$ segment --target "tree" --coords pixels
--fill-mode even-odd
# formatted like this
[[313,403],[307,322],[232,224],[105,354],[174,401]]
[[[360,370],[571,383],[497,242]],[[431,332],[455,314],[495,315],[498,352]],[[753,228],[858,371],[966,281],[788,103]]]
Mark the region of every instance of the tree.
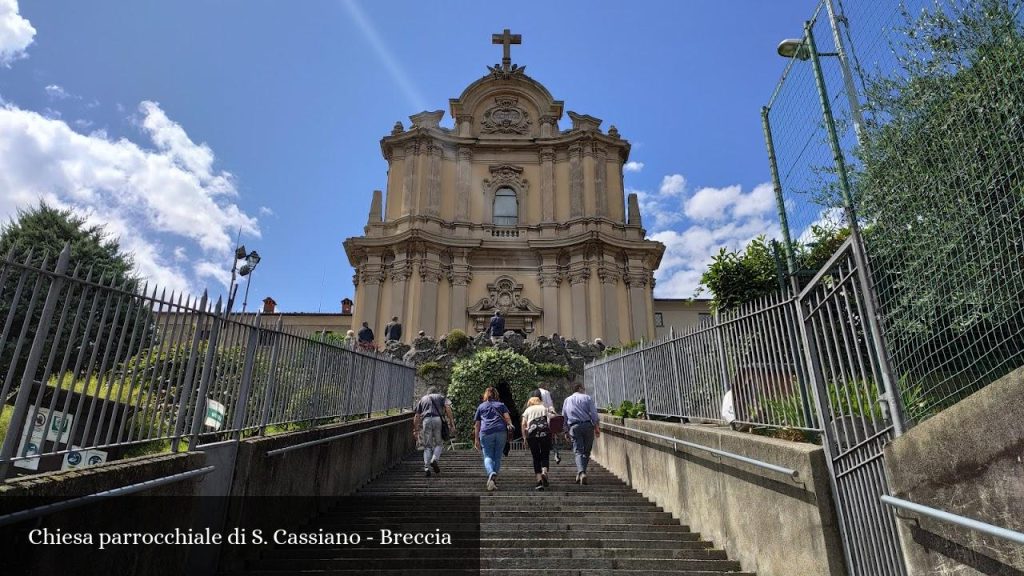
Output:
[[[29,266],[38,267],[46,257],[51,270],[65,243],[70,246],[71,255],[68,274],[78,271],[78,278],[90,278],[93,282],[116,287],[122,291],[119,297],[111,297],[113,307],[105,322],[93,321],[88,333],[70,334],[70,320],[60,338],[55,340],[52,335],[63,307],[58,307],[50,330],[51,338],[46,347],[47,354],[56,346],[55,362],[59,364],[65,351],[72,350],[72,361],[80,353],[88,357],[94,353],[101,359],[107,349],[116,345],[107,346],[110,332],[120,333],[121,329],[152,331],[152,321],[148,310],[137,301],[138,280],[133,273],[134,265],[132,257],[121,251],[117,240],[109,238],[102,226],[90,225],[81,217],[68,210],[59,210],[41,202],[34,208],[22,211],[0,230],[0,253],[13,255],[14,262],[23,263],[30,253]],[[33,337],[41,315],[46,283],[41,284],[43,291],[33,306],[30,301],[37,274],[28,271],[20,297],[16,297],[23,269],[7,265],[0,301],[0,318],[10,323],[11,329],[0,353],[0,377],[12,376],[6,383],[5,389],[10,390],[19,383],[21,366],[27,356],[27,346]],[[65,290],[62,305],[71,314],[75,314],[77,300],[82,298],[83,289]],[[16,359],[15,352],[20,334],[25,335],[25,342]],[[117,359],[112,359],[107,368],[113,366]],[[44,361],[36,378],[41,377]]]
[[[451,383],[448,388],[448,396],[452,402],[460,441],[471,440],[473,428],[473,416],[485,390],[490,386],[497,387],[502,381],[509,385],[513,397],[520,403],[525,403],[531,390],[537,387],[537,377],[536,368],[526,357],[507,349],[487,348],[478,352],[471,357],[457,362],[453,366]],[[522,406],[509,408],[514,412],[516,407],[522,410]]]
[[[1024,233],[1024,30],[1019,16],[1023,3],[1009,0],[982,0],[977,2],[936,4],[934,10],[904,15],[906,24],[893,51],[898,56],[900,71],[869,79],[867,86],[867,110],[872,118],[859,153],[863,167],[858,179],[858,211],[868,227],[865,234],[894,361],[926,371],[941,365],[949,372],[962,370],[985,356],[1016,355],[1021,348],[1018,329],[1024,320]],[[933,353],[945,348],[964,352],[954,355]],[[993,371],[1002,360],[994,360],[981,371]]]

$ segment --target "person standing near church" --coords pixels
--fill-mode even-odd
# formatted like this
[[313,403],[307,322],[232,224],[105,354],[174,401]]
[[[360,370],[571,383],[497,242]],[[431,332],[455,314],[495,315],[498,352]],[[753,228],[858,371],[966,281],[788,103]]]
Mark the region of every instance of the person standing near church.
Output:
[[447,420],[450,432],[454,430],[454,420],[450,400],[438,391],[438,387],[432,386],[427,389],[427,393],[419,400],[415,410],[413,432],[423,447],[424,476],[429,477],[432,469],[435,474],[440,474],[439,462],[443,449],[442,418]]
[[363,321],[362,328],[358,331],[357,340],[359,349],[366,351],[375,350],[375,346],[374,342],[375,338],[373,331],[368,325],[368,322]]
[[488,330],[492,344],[496,344],[497,342],[502,340],[505,330],[505,321],[500,311],[501,310],[495,310],[494,314],[490,320]]
[[385,342],[400,341],[402,334],[402,326],[397,316],[394,316],[384,329],[384,334]]
[[585,394],[585,389],[583,383],[577,383],[574,387],[574,393],[564,400],[562,413],[568,426],[570,436],[572,440],[577,472],[575,483],[587,485],[587,479],[586,475],[594,440],[600,433],[599,425],[600,421],[595,402],[589,395]]

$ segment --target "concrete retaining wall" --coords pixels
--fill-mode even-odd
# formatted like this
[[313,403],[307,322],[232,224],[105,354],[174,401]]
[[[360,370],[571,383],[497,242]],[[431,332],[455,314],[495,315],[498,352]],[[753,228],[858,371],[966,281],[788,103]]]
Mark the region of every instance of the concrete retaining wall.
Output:
[[675,450],[670,442],[608,428],[595,443],[593,457],[601,464],[657,504],[728,552],[730,558],[738,560],[744,570],[756,571],[759,576],[845,575],[842,551],[832,501],[824,452],[820,446],[771,439],[718,427],[639,420],[623,420],[602,416],[602,421],[675,438],[798,470],[799,481],[740,462],[719,458],[707,452],[683,447]]
[[[120,546],[102,551],[93,546],[33,546],[26,541],[24,529],[45,529],[51,532],[98,534],[102,532],[121,532],[171,530],[175,527],[188,527],[192,521],[193,508],[181,508],[181,503],[193,499],[200,479],[194,478],[126,496],[104,500],[93,504],[48,515],[28,525],[0,527],[0,542],[4,543],[0,572],[8,574],[143,574],[175,576],[185,573],[186,548],[175,546]],[[86,469],[13,479],[0,484],[0,514],[26,509],[45,503],[56,502],[202,468],[206,458],[200,453],[137,458],[113,462]]]
[[[1024,369],[1019,369],[945,411],[913,428],[885,448],[885,460],[894,496],[1024,533]],[[985,575],[1024,576],[1024,549],[1021,545],[900,510],[898,527],[911,575],[951,575],[964,576]]]

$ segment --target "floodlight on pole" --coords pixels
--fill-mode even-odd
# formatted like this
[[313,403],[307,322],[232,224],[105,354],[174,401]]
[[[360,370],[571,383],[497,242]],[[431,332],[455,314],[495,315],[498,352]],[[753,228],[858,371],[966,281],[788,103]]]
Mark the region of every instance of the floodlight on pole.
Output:
[[[231,281],[229,287],[227,312],[229,313],[233,309],[233,305],[237,292],[237,286],[236,281],[238,276],[249,277],[259,263],[261,259],[260,255],[254,250],[250,252],[246,250],[245,245],[238,245],[234,253],[234,259],[231,272]],[[242,310],[244,313],[246,306],[250,279],[247,283],[246,291]],[[240,267],[238,267],[238,262],[243,260],[246,262]]]

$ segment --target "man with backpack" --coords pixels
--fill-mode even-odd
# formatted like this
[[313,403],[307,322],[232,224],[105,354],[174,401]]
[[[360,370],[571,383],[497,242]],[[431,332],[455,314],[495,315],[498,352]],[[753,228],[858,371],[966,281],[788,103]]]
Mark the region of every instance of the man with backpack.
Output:
[[534,471],[537,477],[535,490],[544,490],[549,484],[548,477],[549,457],[551,446],[551,433],[548,421],[548,416],[552,411],[543,404],[542,393],[539,389],[533,391],[522,416],[521,424],[522,436],[529,447],[532,455]]

